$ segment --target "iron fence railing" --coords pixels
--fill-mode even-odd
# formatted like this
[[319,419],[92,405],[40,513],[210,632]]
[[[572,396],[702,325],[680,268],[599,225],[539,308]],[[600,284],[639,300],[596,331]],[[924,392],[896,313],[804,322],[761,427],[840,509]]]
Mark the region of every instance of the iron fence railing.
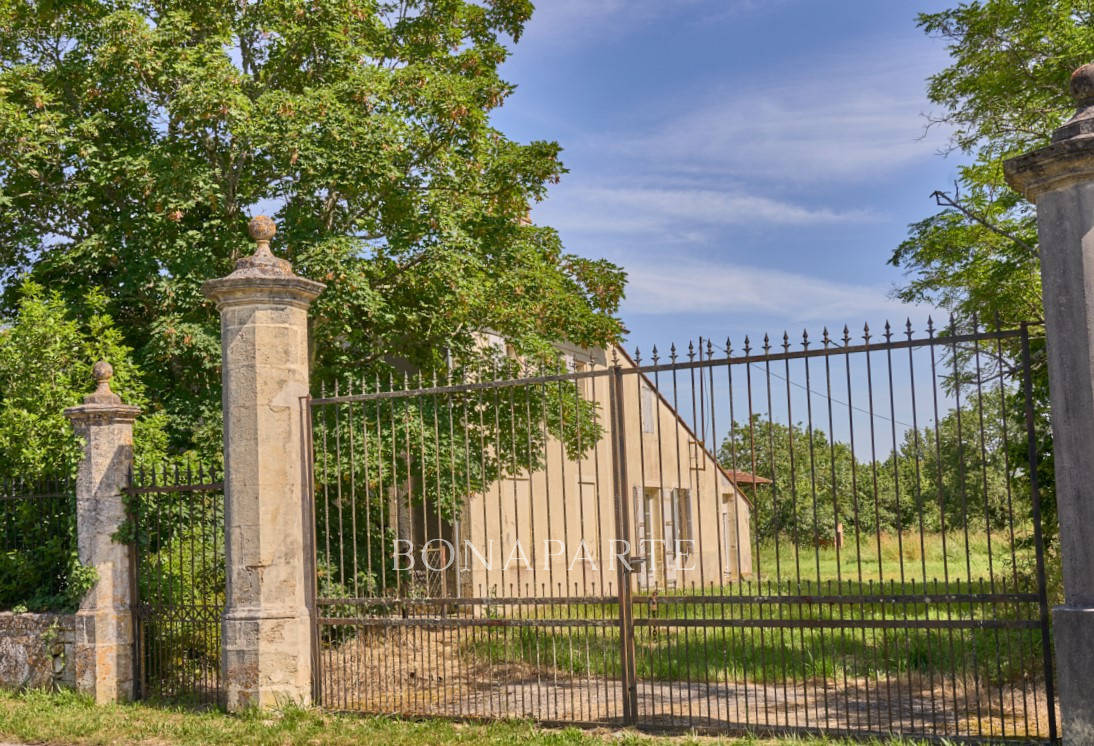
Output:
[[131,538],[135,549],[136,606],[134,614],[138,697],[198,705],[217,705],[222,701],[220,674],[221,622],[225,599],[224,512],[223,484],[216,473],[202,468],[163,467],[136,470],[127,489],[134,532]]
[[916,333],[910,327],[771,341],[696,345],[643,356],[616,349],[574,352],[566,370],[518,372],[522,362],[502,358],[485,367],[456,360],[443,375],[340,383],[311,400],[311,479],[314,489],[319,703],[338,710],[480,718],[528,717],[541,721],[724,731],[908,734],[934,738],[1054,740],[1056,731],[1037,445],[1047,421],[1035,394],[1033,357],[1043,344],[1038,327],[984,329],[974,322]]
[[38,611],[71,610],[79,601],[77,590],[72,587],[69,576],[74,572],[76,545],[76,521],[74,485],[69,477],[46,477],[37,479],[22,479],[12,478],[0,480],[0,609],[19,608]]

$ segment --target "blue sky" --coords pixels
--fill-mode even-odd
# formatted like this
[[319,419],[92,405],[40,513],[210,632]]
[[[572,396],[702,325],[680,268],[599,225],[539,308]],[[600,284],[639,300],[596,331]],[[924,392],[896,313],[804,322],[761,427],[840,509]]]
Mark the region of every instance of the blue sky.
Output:
[[908,3],[871,0],[543,0],[502,73],[519,88],[494,119],[498,127],[516,140],[558,139],[569,172],[533,212],[534,221],[558,228],[569,251],[611,259],[629,270],[630,278],[622,315],[630,330],[628,347],[684,341],[700,335],[739,340],[746,334],[809,330],[911,318],[919,329],[931,309],[901,306],[889,296],[902,274],[885,263],[893,248],[906,236],[908,224],[935,211],[930,192],[950,185],[961,154],[944,157],[947,132],[926,128],[925,78],[947,64],[943,42],[926,37],[915,25],[915,11],[944,9],[946,2]]

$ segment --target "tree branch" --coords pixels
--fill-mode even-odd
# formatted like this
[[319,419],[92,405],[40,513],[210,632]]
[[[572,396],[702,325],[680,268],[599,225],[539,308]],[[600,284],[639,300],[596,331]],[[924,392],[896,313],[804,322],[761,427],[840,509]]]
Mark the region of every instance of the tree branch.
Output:
[[986,228],[990,231],[1013,242],[1036,257],[1038,251],[1028,243],[1012,233],[1001,228],[959,202],[959,187],[955,184],[954,198],[939,189],[930,194],[936,201],[937,205],[954,209],[958,211],[970,219]]

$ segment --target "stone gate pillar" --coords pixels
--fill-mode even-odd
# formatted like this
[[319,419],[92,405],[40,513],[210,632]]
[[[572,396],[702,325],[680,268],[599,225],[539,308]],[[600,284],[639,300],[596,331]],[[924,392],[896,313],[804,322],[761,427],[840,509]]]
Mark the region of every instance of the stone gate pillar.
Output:
[[100,361],[92,368],[97,390],[83,399],[85,404],[64,410],[84,445],[76,485],[78,557],[81,563],[95,569],[98,579],[81,601],[76,617],[74,654],[77,688],[102,704],[132,699],[134,692],[134,638],[132,606],[134,576],[133,551],[129,543],[115,541],[114,536],[126,520],[127,513],[122,491],[126,485],[132,462],[133,424],[140,411],[138,407],[125,405],[108,387],[113,371],[108,362]]
[[1055,471],[1065,603],[1052,611],[1063,738],[1066,743],[1094,744],[1094,65],[1086,65],[1072,73],[1071,90],[1079,109],[1074,117],[1054,133],[1051,144],[1005,163],[1005,174],[1010,185],[1036,204],[1046,329],[1053,430]]
[[306,537],[304,457],[304,398],[309,392],[307,310],[324,285],[296,276],[288,262],[273,256],[268,245],[276,230],[273,221],[261,215],[250,222],[248,232],[257,245],[254,255],[239,260],[230,276],[205,282],[202,292],[216,303],[221,314],[225,476],[226,604],[223,621],[222,681],[229,711],[252,707],[267,708],[289,703],[310,704],[312,687],[312,622],[307,589],[312,582]]

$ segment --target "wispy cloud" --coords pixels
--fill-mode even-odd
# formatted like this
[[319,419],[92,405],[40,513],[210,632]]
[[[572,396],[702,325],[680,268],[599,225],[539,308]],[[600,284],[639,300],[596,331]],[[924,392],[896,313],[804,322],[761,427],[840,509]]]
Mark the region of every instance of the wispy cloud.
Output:
[[626,264],[629,276],[625,306],[626,315],[697,314],[755,314],[784,319],[788,323],[836,324],[851,320],[876,322],[901,321],[909,314],[922,315],[922,309],[914,309],[890,298],[885,287],[834,282],[810,275],[711,260],[689,260],[655,261],[651,257]]
[[736,225],[804,225],[858,223],[876,219],[870,211],[857,209],[845,211],[811,207],[738,191],[695,188],[579,187],[564,191],[536,211],[536,219],[565,231],[630,234],[690,231],[694,237],[696,228],[713,228]]
[[752,74],[747,80],[727,81],[720,91],[689,92],[688,97],[671,103],[661,121],[643,131],[616,132],[599,136],[589,146],[612,150],[623,156],[658,163],[658,167],[696,173],[730,174],[737,178],[803,182],[862,180],[932,157],[946,142],[947,133],[939,129],[926,130],[923,113],[929,109],[922,80],[941,65],[942,54],[924,54],[925,45],[916,45],[915,51],[880,48],[818,60],[806,69],[797,64]]
[[[538,3],[525,32],[525,40],[549,40],[554,43],[592,39],[602,40],[607,36],[625,33],[667,15],[679,16],[682,12],[697,9],[703,12],[697,18],[710,18],[712,13],[716,13],[718,18],[723,18],[758,7],[761,0],[545,0]],[[777,0],[766,0],[769,4]]]

